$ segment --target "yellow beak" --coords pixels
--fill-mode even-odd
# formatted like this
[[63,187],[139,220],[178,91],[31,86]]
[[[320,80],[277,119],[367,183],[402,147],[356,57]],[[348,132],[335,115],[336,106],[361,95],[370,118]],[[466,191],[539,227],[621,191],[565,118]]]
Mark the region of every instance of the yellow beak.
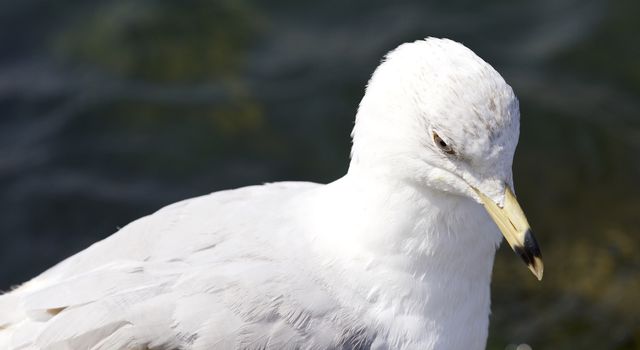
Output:
[[521,257],[538,280],[542,280],[544,267],[539,247],[531,231],[530,226],[515,196],[508,185],[506,187],[503,208],[499,207],[494,201],[476,189],[477,193],[481,199],[486,209],[494,221],[513,250]]

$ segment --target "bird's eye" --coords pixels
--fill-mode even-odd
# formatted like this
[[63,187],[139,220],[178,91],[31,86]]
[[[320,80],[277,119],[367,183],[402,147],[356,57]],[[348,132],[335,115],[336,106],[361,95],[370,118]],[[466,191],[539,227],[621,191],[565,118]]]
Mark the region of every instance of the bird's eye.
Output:
[[445,142],[436,132],[433,132],[433,139],[435,144],[445,153],[451,155],[455,155],[456,152],[452,149],[452,147]]

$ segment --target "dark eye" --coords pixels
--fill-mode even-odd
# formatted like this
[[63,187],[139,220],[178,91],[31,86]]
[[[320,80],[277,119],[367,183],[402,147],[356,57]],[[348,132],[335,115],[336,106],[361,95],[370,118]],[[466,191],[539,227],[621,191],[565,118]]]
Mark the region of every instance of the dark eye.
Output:
[[452,148],[452,147],[447,144],[437,133],[433,132],[433,139],[436,145],[445,153],[451,155],[455,155],[455,152]]

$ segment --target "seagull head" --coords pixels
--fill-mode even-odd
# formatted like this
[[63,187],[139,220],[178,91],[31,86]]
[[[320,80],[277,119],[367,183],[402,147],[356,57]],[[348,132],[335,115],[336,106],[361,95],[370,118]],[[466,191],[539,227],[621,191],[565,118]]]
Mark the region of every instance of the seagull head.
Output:
[[427,38],[416,42],[404,44],[389,53],[373,74],[359,107],[353,132],[352,160],[349,171],[388,177],[471,199],[484,206],[512,248],[525,262],[538,279],[542,279],[543,267],[540,251],[526,218],[514,195],[512,171],[512,162],[519,135],[519,103],[512,89],[495,69],[462,44],[446,39]]

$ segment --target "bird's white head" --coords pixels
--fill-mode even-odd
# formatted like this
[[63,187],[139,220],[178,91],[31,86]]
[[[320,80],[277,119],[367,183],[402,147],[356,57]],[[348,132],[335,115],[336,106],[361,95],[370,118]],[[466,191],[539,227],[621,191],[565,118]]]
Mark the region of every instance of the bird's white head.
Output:
[[353,133],[352,159],[349,171],[391,177],[455,195],[472,198],[485,206],[511,246],[525,261],[539,279],[542,275],[542,264],[538,247],[513,193],[512,162],[519,135],[519,103],[512,89],[495,69],[462,44],[446,39],[427,38],[416,42],[404,44],[389,53],[374,73],[368,84],[366,93],[360,104]]

